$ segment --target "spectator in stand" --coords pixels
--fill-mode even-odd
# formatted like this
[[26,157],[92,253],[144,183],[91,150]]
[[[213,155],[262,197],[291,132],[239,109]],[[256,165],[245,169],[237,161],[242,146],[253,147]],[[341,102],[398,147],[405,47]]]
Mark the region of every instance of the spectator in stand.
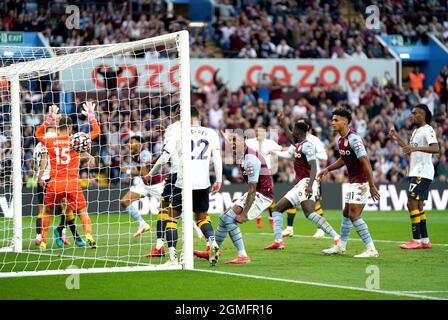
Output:
[[293,49],[288,45],[286,39],[281,39],[279,45],[277,45],[276,51],[278,58],[291,58],[293,53]]
[[363,50],[362,45],[358,45],[357,44],[356,49],[351,56],[352,59],[368,59],[367,55],[363,52]]
[[256,50],[252,47],[250,43],[247,43],[241,50],[238,54],[238,57],[241,58],[257,58],[257,54]]
[[413,72],[409,73],[409,79],[410,83],[409,86],[411,90],[412,90],[416,89],[420,91],[423,90],[424,86],[424,82],[425,76],[422,72],[421,73],[419,67],[415,67]]

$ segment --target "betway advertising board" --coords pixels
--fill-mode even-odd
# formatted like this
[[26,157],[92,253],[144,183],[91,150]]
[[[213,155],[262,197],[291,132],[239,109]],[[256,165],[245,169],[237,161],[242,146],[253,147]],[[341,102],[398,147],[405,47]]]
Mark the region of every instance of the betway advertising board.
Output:
[[[89,213],[114,213],[122,211],[119,199],[129,190],[126,188],[118,189],[100,188],[92,188],[83,190],[88,202],[88,209]],[[407,200],[407,190],[408,186],[405,182],[398,184],[384,184],[377,186],[382,199],[378,202],[369,201],[364,210],[369,211],[390,211],[407,210],[406,206]],[[209,214],[220,213],[229,208],[235,200],[241,197],[249,189],[246,184],[224,185],[220,192],[210,197],[209,206]],[[326,183],[322,183],[322,195],[323,193],[322,205],[324,209],[342,210],[344,202],[343,195],[347,184]],[[425,203],[425,210],[436,210],[448,213],[447,211],[448,201],[448,184],[444,183],[432,183],[428,199]],[[37,198],[35,190],[23,188],[23,206],[22,215],[27,216],[31,215],[35,216],[38,212]],[[157,214],[159,204],[156,199],[145,197],[133,203],[140,214]],[[13,218],[10,190],[0,190],[0,217]],[[276,201],[280,200],[293,186],[293,184],[283,183],[276,183],[274,187]]]
[[[345,59],[209,59],[190,59],[191,83],[195,86],[212,85],[214,72],[218,71],[218,76],[223,78],[224,82],[228,82],[232,90],[236,90],[243,82],[254,87],[260,74],[267,73],[271,78],[277,77],[283,84],[303,89],[309,89],[318,77],[322,86],[331,87],[337,84],[343,85],[355,81],[360,85],[366,82],[370,82],[374,77],[381,79],[388,70],[393,77],[395,75],[397,66],[395,60],[385,59],[351,60]],[[179,67],[176,60],[127,57],[125,58],[111,58],[99,59],[76,65],[61,72],[62,83],[65,91],[86,91],[101,90],[105,88],[105,80],[100,71],[109,68],[116,71],[120,66],[121,70],[118,76],[118,87],[128,86],[130,82],[139,91],[158,91],[162,90],[175,91],[179,86]]]

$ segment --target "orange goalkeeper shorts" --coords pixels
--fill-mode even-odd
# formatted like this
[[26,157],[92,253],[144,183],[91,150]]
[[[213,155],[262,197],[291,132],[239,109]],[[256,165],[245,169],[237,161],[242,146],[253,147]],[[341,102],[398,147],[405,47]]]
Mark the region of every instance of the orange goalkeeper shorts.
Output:
[[50,180],[45,190],[45,198],[44,202],[47,207],[52,210],[55,205],[61,204],[62,199],[66,198],[68,204],[73,211],[77,211],[86,208],[87,204],[81,187],[79,181],[54,181]]

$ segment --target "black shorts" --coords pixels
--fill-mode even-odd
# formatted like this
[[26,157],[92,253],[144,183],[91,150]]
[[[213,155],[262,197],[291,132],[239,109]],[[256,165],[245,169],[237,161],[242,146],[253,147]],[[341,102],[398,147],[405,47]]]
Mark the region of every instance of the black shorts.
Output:
[[409,179],[408,197],[416,200],[419,201],[427,200],[428,198],[430,187],[432,180],[426,178],[418,177],[409,177]]
[[[209,206],[209,199],[210,187],[205,189],[197,190],[193,190],[193,213],[199,213],[208,212]],[[173,193],[172,208],[180,212],[182,211],[182,189],[175,187],[173,189]]]
[[173,195],[176,181],[177,181],[177,173],[173,173],[175,174],[170,174],[166,177],[165,181],[165,185],[161,196],[161,200],[164,201],[172,202]]
[[[45,188],[46,187],[42,188],[38,182],[37,187],[37,192],[38,204],[44,204]],[[49,180],[45,180],[45,186],[46,186]]]

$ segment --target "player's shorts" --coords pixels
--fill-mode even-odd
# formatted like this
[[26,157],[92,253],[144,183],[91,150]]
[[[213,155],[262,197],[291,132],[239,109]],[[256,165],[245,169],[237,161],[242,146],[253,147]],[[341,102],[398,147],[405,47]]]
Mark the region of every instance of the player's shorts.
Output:
[[174,187],[177,180],[177,173],[172,173],[174,174],[169,174],[166,178],[161,200],[164,201],[172,202],[173,192]]
[[427,200],[428,198],[430,187],[432,180],[426,178],[418,177],[408,177],[409,184],[408,193],[408,197],[416,200],[419,201]]
[[[256,192],[255,200],[254,201],[251,207],[248,212],[247,216],[248,220],[253,220],[260,216],[262,212],[266,210],[270,206],[273,201],[271,198],[269,198],[258,192]],[[232,206],[240,206],[238,207],[244,208],[244,207],[246,203],[248,193],[246,192],[242,197],[234,202]]]
[[150,197],[154,197],[159,203],[163,191],[164,189],[164,182],[152,185],[146,185],[142,180],[138,180],[137,183],[130,188],[130,192],[136,193],[144,197],[146,196]]
[[[210,186],[209,188],[196,190],[192,190],[193,202],[193,213],[201,213],[208,212],[209,206],[209,200]],[[182,189],[177,187],[173,188],[172,202],[171,204],[173,209],[178,210],[176,211],[182,212]]]
[[55,205],[60,205],[63,198],[66,198],[68,204],[73,211],[78,211],[88,207],[79,181],[54,181],[50,180],[47,185],[45,189],[45,196],[44,201],[45,205],[52,211]]
[[38,182],[37,187],[37,194],[38,204],[44,204],[44,199],[46,186],[49,180],[45,180],[44,183],[44,188],[42,188]]
[[348,187],[344,196],[345,202],[345,203],[352,204],[366,204],[370,195],[370,191],[369,186],[367,182],[363,183],[352,183],[348,184]]
[[306,195],[305,190],[308,184],[309,180],[309,178],[304,178],[298,182],[284,197],[285,198],[296,208],[300,207],[300,204],[304,201],[308,200],[315,201],[317,200],[318,190],[318,184],[316,180],[314,182],[312,188],[312,195],[308,198]]

